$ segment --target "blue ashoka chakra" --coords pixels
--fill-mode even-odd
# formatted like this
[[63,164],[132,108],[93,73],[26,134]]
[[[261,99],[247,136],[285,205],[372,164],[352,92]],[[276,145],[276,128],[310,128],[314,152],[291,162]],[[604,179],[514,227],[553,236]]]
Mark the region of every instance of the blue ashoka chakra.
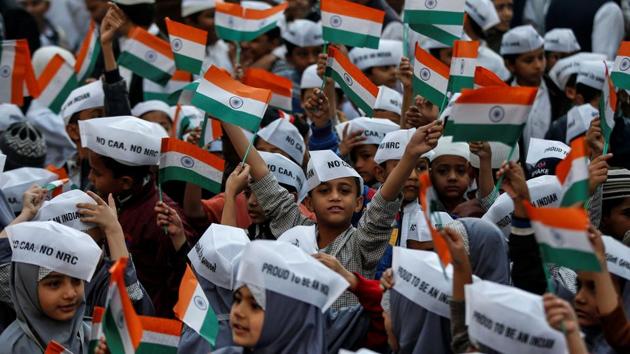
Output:
[[337,15],[332,15],[330,19],[330,25],[333,27],[339,27],[342,23],[343,21],[341,17]]
[[620,64],[620,70],[623,71],[627,71],[629,68],[630,70],[630,59],[628,58],[623,58]]
[[5,66],[0,67],[0,75],[1,77],[6,78],[10,76],[11,74],[11,68],[9,65],[5,65]]
[[557,231],[551,230],[551,234],[554,240],[558,246],[562,246],[564,244],[564,240],[562,236]]
[[438,0],[425,0],[425,4],[426,8],[431,9],[435,8],[437,6],[438,2]]
[[203,311],[205,311],[208,307],[207,301],[203,298],[201,296],[197,295],[198,296],[194,296],[193,301],[194,305],[199,309]]
[[181,40],[178,38],[174,39],[173,40],[171,43],[173,50],[177,52],[177,51],[181,50],[182,46],[183,45]]
[[195,164],[194,159],[188,156],[183,156],[180,160],[181,165],[186,168],[192,168],[194,165]]
[[242,107],[243,105],[243,99],[239,97],[235,96],[232,96],[229,100],[229,105],[234,109],[238,109]]
[[117,317],[116,320],[116,326],[121,329],[124,329],[125,325],[125,321],[123,312],[120,312]]
[[491,122],[497,123],[503,120],[505,116],[505,112],[502,106],[495,106],[490,109],[489,114],[489,118]]
[[345,82],[348,86],[352,86],[353,84],[353,80],[351,76],[346,73],[344,73],[343,76],[343,78]]
[[145,58],[147,61],[152,63],[153,62],[157,59],[157,55],[154,51],[150,50],[145,53]]
[[431,77],[431,71],[426,68],[422,68],[420,71],[420,78],[424,81],[426,81],[430,79]]

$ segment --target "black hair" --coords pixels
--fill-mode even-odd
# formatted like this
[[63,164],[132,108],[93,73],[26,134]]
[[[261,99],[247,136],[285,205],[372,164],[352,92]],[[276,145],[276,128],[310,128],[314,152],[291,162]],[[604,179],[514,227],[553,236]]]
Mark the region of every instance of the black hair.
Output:
[[126,176],[128,176],[132,178],[134,182],[134,185],[142,182],[146,177],[150,175],[151,171],[151,166],[146,165],[138,166],[131,166],[123,164],[117,161],[112,158],[107,156],[99,155],[103,163],[107,169],[111,171],[114,178],[120,178]]
[[294,44],[290,42],[285,39],[284,38],[282,42],[283,42],[285,46],[287,51],[286,53],[286,57],[290,57],[295,49],[299,47]]
[[602,200],[602,216],[606,217],[611,215],[612,209],[613,209],[621,204],[626,198],[616,198],[612,199]]
[[472,17],[468,16],[470,25],[471,25],[471,28],[475,35],[482,39],[486,39],[486,35],[485,33],[479,24],[475,23],[477,22],[473,20]]
[[155,11],[154,4],[143,3],[143,4],[130,5],[126,5],[118,4],[118,7],[122,10],[132,23],[142,27],[149,27],[154,21],[154,13]]
[[24,38],[27,40],[30,52],[32,54],[41,46],[40,35],[37,24],[33,16],[31,15],[25,10],[21,8],[11,8],[2,13],[5,27],[5,39],[19,39]]
[[577,74],[578,73],[574,73],[570,75],[565,86],[566,87],[574,87],[576,86]]
[[582,95],[584,99],[584,103],[588,103],[594,100],[594,99],[598,99],[601,95],[602,91],[591,87],[581,83],[577,83],[576,86],[576,93]]
[[281,39],[281,32],[279,28],[280,27],[274,27],[274,28],[263,34],[267,35],[267,36],[270,41],[278,39]]
[[508,63],[514,65],[517,59],[521,54],[504,54],[503,57],[504,60],[508,62]]
[[440,57],[440,53],[441,49],[445,49],[443,48],[430,48],[429,51],[430,54],[435,58],[439,59]]

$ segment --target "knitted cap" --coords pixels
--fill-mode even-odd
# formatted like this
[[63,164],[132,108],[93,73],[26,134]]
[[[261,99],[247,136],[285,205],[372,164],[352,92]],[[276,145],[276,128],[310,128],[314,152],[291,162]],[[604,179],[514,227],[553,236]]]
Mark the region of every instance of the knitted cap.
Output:
[[46,143],[44,138],[40,131],[28,122],[17,122],[9,126],[0,136],[0,149],[7,157],[5,168],[6,171],[20,167],[44,167],[47,150]]

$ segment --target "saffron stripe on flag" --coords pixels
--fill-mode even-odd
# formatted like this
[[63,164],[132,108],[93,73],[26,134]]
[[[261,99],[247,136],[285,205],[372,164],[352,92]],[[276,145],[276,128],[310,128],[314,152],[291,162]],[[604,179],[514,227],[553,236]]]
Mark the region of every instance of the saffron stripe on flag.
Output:
[[413,84],[414,95],[420,95],[439,107],[442,105],[446,98],[446,94],[448,86],[449,72],[449,68],[440,61],[424,50],[416,43],[415,53],[414,55],[415,59],[413,67],[414,73],[412,85]]
[[379,10],[366,6],[343,0],[323,0],[320,4],[324,40],[331,43],[338,43],[352,46],[374,48],[378,48],[381,33],[385,14],[384,11]]
[[88,32],[79,50],[76,55],[75,69],[79,82],[84,82],[91,74],[100,55],[100,40],[97,38],[98,34],[95,28],[96,26],[94,21],[90,21]]
[[146,316],[139,316],[141,322],[143,327],[143,335],[140,344],[135,354],[176,354],[182,329],[182,322],[177,320]]
[[369,116],[372,115],[373,109],[378,93],[378,87],[367,78],[364,73],[351,63],[349,59],[333,46],[329,46],[328,51],[328,58],[326,70],[326,75],[332,77],[340,86],[349,99]]
[[180,285],[178,301],[173,310],[176,316],[192,329],[214,346],[218,332],[218,321],[215,312],[209,303],[191,268],[188,264]]

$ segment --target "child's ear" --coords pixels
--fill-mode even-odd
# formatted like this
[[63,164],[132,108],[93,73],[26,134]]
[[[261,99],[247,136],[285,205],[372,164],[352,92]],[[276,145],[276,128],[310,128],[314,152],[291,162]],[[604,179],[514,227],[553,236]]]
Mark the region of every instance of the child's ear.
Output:
[[511,74],[514,74],[515,70],[515,67],[514,62],[507,60],[504,59],[504,63],[506,68],[508,69]]
[[66,131],[68,135],[73,142],[76,141],[78,142],[80,139],[80,135],[79,131],[78,124],[69,124],[67,125],[66,126]]
[[357,197],[355,201],[355,203],[354,212],[356,213],[360,212],[363,208],[364,201],[364,197],[362,195],[358,197]]
[[298,193],[296,192],[290,192],[291,196],[292,194],[296,203],[299,203],[298,198]]
[[571,100],[571,101],[575,101],[576,99],[576,91],[575,87],[573,87],[567,86],[564,91],[567,98]]
[[119,180],[119,184],[120,186],[123,191],[127,191],[132,189],[134,183],[134,179],[132,177],[128,176],[123,176],[118,179]]
[[376,179],[379,183],[384,183],[387,177],[385,171],[385,169],[380,165],[376,165],[376,166],[374,169],[374,175]]
[[305,206],[306,206],[309,211],[314,213],[315,212],[313,207],[311,198],[309,193],[309,195],[306,196],[303,202]]

